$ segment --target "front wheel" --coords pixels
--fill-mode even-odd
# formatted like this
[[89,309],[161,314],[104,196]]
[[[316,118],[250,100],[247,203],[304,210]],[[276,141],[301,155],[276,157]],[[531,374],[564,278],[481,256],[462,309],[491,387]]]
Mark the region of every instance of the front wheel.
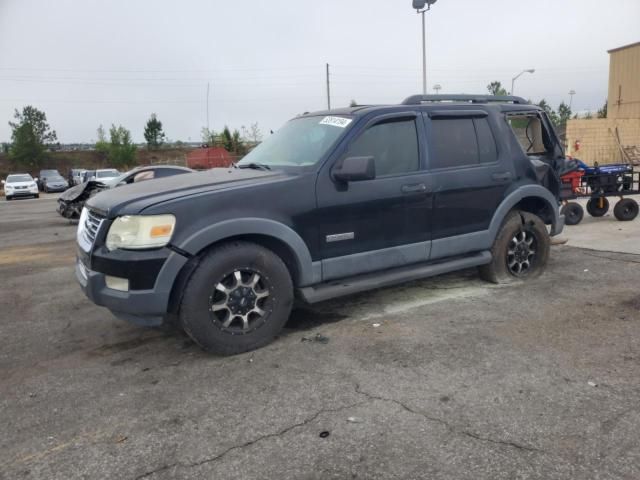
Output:
[[517,280],[534,278],[540,275],[544,270],[548,260],[550,249],[550,238],[545,225],[539,217],[531,213],[520,211],[513,211],[505,219],[491,249],[492,259],[490,263],[479,268],[480,275],[483,279],[493,283],[510,283]]
[[179,309],[179,319],[186,333],[204,349],[210,352],[223,355],[237,354],[258,348],[270,343],[281,330],[289,317],[293,301],[293,285],[288,269],[280,257],[260,245],[241,240],[216,246],[204,255],[186,285]]

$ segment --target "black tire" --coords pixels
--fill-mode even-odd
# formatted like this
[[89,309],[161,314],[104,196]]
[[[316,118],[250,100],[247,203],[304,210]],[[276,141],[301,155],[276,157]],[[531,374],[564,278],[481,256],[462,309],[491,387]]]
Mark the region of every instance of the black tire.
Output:
[[637,216],[639,212],[639,208],[638,204],[634,199],[628,198],[624,198],[617,202],[614,208],[614,216],[620,221],[630,221],[634,220]]
[[570,202],[562,207],[561,212],[565,217],[565,224],[570,225],[575,225],[579,224],[582,220],[584,216],[584,211],[583,207],[579,204],[575,202]]
[[8,196],[5,196],[6,201],[8,201],[12,200],[12,197]]
[[[288,319],[294,299],[291,276],[283,260],[271,251],[257,244],[241,241],[235,241],[215,247],[205,254],[185,286],[179,309],[179,319],[186,333],[206,351],[222,355],[232,355],[259,348],[271,342],[279,333]],[[235,275],[239,272],[241,277],[240,282]],[[248,286],[255,280],[255,285]]]
[[35,196],[33,196],[37,199],[41,196],[39,194],[35,194]]
[[606,197],[601,197],[599,198],[592,198],[588,200],[586,208],[589,214],[594,217],[601,217],[605,215],[609,209],[609,203]]
[[494,283],[499,284],[534,278],[540,275],[544,270],[548,261],[550,249],[550,238],[544,222],[536,215],[521,211],[513,211],[505,219],[491,249],[493,259],[489,264],[479,267],[480,276],[485,280]]

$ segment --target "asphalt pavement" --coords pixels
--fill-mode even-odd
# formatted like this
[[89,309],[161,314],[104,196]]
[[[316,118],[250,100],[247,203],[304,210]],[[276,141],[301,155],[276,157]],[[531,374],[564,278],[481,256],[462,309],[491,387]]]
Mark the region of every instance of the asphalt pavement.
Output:
[[[0,203],[0,479],[172,479],[177,478],[250,479],[639,479],[640,467],[640,255],[621,253],[639,231],[640,220],[623,224],[588,219],[598,238],[586,234],[577,226],[566,229],[567,245],[553,247],[547,274],[529,282],[500,287],[482,282],[472,270],[296,309],[282,336],[264,349],[230,358],[204,354],[183,333],[132,327],[85,299],[73,277],[75,226],[56,214],[54,197]],[[579,236],[583,248],[571,247]]]

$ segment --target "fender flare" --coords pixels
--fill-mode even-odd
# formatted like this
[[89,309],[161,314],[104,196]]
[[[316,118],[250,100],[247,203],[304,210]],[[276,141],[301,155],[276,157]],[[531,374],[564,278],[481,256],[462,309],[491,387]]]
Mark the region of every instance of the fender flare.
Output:
[[508,195],[497,208],[489,226],[490,238],[495,239],[504,219],[508,213],[520,201],[525,198],[537,198],[543,200],[549,207],[552,215],[551,228],[551,236],[561,233],[564,225],[564,218],[560,215],[559,210],[558,201],[548,189],[540,185],[524,185],[519,187]]
[[321,262],[313,262],[308,248],[304,241],[295,231],[285,224],[270,219],[258,218],[240,218],[221,221],[195,233],[182,242],[178,247],[191,255],[195,255],[213,243],[232,237],[242,235],[261,235],[271,237],[282,242],[288,246],[292,253],[299,276],[297,286],[306,286],[320,281],[321,275]]

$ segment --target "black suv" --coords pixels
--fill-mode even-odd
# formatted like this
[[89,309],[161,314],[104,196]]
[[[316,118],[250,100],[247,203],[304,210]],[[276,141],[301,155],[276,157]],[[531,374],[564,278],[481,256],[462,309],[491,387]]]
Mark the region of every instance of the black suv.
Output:
[[470,267],[479,267],[481,277],[496,283],[535,277],[543,270],[549,256],[550,236],[560,233],[565,219],[558,213],[559,173],[566,166],[563,150],[545,112],[517,97],[416,95],[398,105],[357,107],[304,114],[288,122],[234,166],[136,184],[102,192],[88,201],[79,221],[76,276],[89,299],[135,324],[152,326],[177,318],[184,329],[203,349],[222,354],[233,354],[264,346],[276,336],[287,320],[295,298],[310,303]]

